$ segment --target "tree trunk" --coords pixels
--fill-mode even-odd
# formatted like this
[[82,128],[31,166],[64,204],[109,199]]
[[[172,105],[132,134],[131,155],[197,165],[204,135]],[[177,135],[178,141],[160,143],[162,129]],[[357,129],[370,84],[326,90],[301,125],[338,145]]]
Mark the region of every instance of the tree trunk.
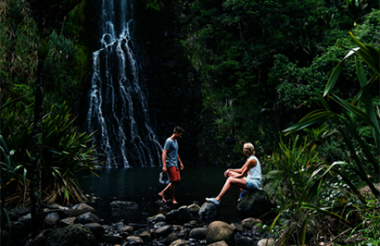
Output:
[[43,103],[41,80],[42,82],[42,74],[44,59],[38,59],[37,73],[35,98],[34,113],[34,131],[33,136],[34,148],[31,155],[32,157],[31,184],[30,183],[31,193],[31,204],[32,226],[32,231],[33,235],[37,235],[40,231],[41,233],[44,217],[42,212],[41,199],[41,157],[42,135],[42,101]]

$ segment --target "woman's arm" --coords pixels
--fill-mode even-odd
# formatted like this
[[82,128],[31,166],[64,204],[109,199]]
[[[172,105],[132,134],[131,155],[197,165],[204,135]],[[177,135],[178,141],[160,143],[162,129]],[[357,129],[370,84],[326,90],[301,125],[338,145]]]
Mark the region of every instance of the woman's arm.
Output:
[[252,159],[251,160],[247,161],[241,169],[228,169],[225,173],[225,177],[232,177],[239,178],[244,177],[246,173],[247,173],[249,169],[257,165],[257,164],[256,160]]

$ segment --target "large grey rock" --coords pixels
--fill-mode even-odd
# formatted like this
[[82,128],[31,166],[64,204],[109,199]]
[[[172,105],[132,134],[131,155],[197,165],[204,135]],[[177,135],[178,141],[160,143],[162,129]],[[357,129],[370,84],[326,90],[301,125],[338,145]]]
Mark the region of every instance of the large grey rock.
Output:
[[176,240],[169,245],[171,246],[188,246],[189,244],[183,239],[178,239]]
[[199,216],[203,219],[211,219],[216,217],[217,213],[216,205],[210,202],[207,202],[203,203],[199,211]]
[[228,246],[228,244],[224,241],[220,241],[210,244],[206,245],[208,246]]
[[223,241],[232,242],[234,237],[234,231],[232,226],[222,221],[214,221],[208,225],[206,233],[206,240],[208,244],[214,243],[219,241]]
[[174,232],[170,233],[170,234],[166,236],[165,240],[165,244],[168,245],[169,245],[173,242],[179,239],[180,239],[180,238],[177,233]]
[[132,226],[126,225],[128,226],[124,226],[117,231],[120,232],[124,232],[131,233],[135,230],[134,229]]
[[52,212],[54,213],[49,213],[45,218],[46,225],[50,227],[51,227],[55,226],[60,219],[60,217],[58,213],[56,212]]
[[277,191],[278,191],[279,187],[280,184],[283,176],[283,171],[273,170],[264,175],[263,176],[263,184],[265,184],[263,187],[263,189],[268,195],[271,200],[273,200]]
[[86,224],[89,223],[100,223],[100,219],[94,214],[90,212],[88,212],[86,213],[81,215],[77,217],[74,221],[74,223]]
[[194,215],[198,215],[200,208],[201,207],[197,204],[194,203],[190,205],[189,204],[188,209],[189,209],[191,214]]
[[52,231],[48,239],[45,244],[45,246],[68,246],[66,245],[75,246],[95,246],[99,245],[95,237],[89,228],[79,224],[73,224],[66,227],[57,229]]
[[114,224],[111,225],[113,226],[114,230],[118,230],[117,231],[124,227],[125,226],[123,222],[118,222]]
[[109,206],[113,209],[137,209],[137,207],[138,207],[136,202],[132,201],[114,201],[109,204]]
[[142,245],[144,242],[140,237],[136,236],[129,236],[127,237],[128,245]]
[[155,215],[147,218],[148,221],[155,223],[163,221],[167,220],[166,219],[166,218],[164,214],[160,213],[160,214]]
[[252,229],[253,225],[254,227],[255,225],[260,223],[260,224],[264,223],[259,219],[258,219],[250,217],[251,218],[247,218],[243,220],[242,220],[241,224],[245,227],[251,229]]
[[145,231],[141,232],[138,236],[145,242],[147,242],[151,241],[151,236],[149,232]]
[[13,213],[14,213],[20,216],[26,215],[27,214],[31,212],[31,211],[30,207],[29,207],[19,206],[21,207],[14,208],[9,211]]
[[259,190],[257,191],[250,191],[244,196],[243,200],[239,202],[237,206],[237,210],[248,215],[256,217],[262,215],[267,212],[271,210],[274,206],[265,191],[261,191]]
[[194,219],[188,207],[186,206],[181,206],[179,209],[170,211],[170,212],[166,214],[166,219],[171,222],[187,222],[193,219]]
[[47,229],[43,231],[35,237],[32,240],[29,245],[30,246],[43,246],[48,238],[52,231],[52,229]]
[[74,222],[76,218],[77,217],[70,217],[63,219],[58,222],[58,225],[59,227],[63,227],[74,224]]
[[31,213],[29,213],[27,214],[22,216],[17,220],[22,222],[25,223],[31,223],[31,218],[32,220]]
[[95,237],[98,241],[102,241],[103,237],[103,236],[105,233],[105,229],[100,224],[96,223],[88,223],[83,225],[88,228],[89,228],[94,235]]
[[268,239],[262,239],[258,242],[257,246],[271,246],[275,245],[275,240],[270,238]]
[[69,209],[69,216],[72,217],[72,216],[76,217],[83,214],[90,212],[92,213],[96,213],[96,210],[92,207],[85,203],[78,203],[80,204],[76,204],[70,211]]
[[169,234],[172,230],[172,226],[170,225],[166,225],[164,226],[159,228],[155,231],[156,235],[161,236],[165,236]]
[[189,238],[194,238],[200,240],[202,240],[206,238],[207,228],[199,227],[197,228],[195,228],[190,231]]

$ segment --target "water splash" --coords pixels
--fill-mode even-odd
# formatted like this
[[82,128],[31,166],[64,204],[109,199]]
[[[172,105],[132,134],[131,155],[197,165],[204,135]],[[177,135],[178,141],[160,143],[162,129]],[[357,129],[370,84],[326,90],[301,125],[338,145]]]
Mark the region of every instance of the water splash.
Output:
[[121,164],[125,167],[129,167],[136,163],[140,166],[153,166],[161,164],[160,154],[163,148],[157,140],[150,123],[147,101],[143,85],[140,80],[139,64],[133,49],[134,45],[133,32],[134,25],[133,12],[133,0],[120,0],[115,7],[114,1],[103,0],[101,20],[101,38],[100,42],[101,48],[93,53],[93,72],[91,82],[91,88],[89,92],[89,107],[87,115],[87,125],[89,132],[97,131],[95,141],[100,148],[99,152],[104,153],[104,160],[107,167],[117,166]]

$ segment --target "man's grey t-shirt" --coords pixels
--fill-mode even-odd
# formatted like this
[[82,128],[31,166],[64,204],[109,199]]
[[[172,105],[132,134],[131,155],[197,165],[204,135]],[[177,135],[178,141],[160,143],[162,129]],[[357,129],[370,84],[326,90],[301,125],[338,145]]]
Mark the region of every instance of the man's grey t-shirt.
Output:
[[177,165],[178,157],[177,159],[178,151],[178,144],[177,140],[174,140],[170,138],[168,138],[165,143],[164,148],[166,151],[167,149],[166,162],[166,168],[174,166],[178,167]]

